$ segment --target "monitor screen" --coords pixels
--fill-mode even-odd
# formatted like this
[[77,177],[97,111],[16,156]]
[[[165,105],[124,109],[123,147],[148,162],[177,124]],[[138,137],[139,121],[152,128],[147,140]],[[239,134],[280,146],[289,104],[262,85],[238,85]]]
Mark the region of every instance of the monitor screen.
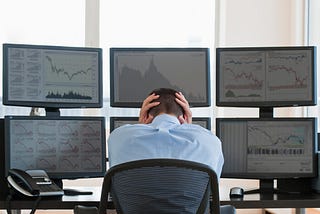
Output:
[[223,152],[225,160],[221,177],[228,178],[242,178],[265,179],[315,177],[317,171],[316,157],[317,143],[317,137],[316,118],[216,118],[216,134],[221,139]]
[[112,107],[131,107],[139,108],[144,100],[151,91],[157,88],[171,88],[176,90],[182,92],[189,102],[191,107],[205,107],[210,106],[210,81],[209,48],[111,48],[110,51],[110,102]]
[[3,104],[6,105],[52,108],[102,108],[102,49],[98,48],[72,47],[50,46],[15,44],[3,44]]
[[105,117],[61,117],[19,116],[5,116],[5,164],[6,172],[11,168],[16,168],[24,170],[33,169],[41,169],[46,171],[50,178],[57,179],[96,177],[103,177],[106,171],[106,150],[105,127]]
[[298,47],[258,47],[236,48],[216,48],[216,102],[217,106],[234,107],[274,107],[297,106],[316,105],[316,47],[310,46],[302,46]]
[[[137,117],[110,117],[110,133],[115,129],[123,125],[128,124],[137,124],[139,120],[139,118]],[[209,117],[193,117],[192,119],[192,123],[195,124],[199,125],[209,130],[211,129],[211,118]]]

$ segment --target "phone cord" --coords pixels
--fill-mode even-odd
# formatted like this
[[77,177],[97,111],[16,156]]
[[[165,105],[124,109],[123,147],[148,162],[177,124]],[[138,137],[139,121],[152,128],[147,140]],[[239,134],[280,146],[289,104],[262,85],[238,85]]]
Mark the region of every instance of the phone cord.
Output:
[[41,199],[41,196],[38,196],[36,200],[30,213],[30,214],[34,214],[36,210]]
[[[6,206],[7,214],[12,214],[11,209],[11,203],[10,203],[12,199],[12,194],[9,194],[6,199]],[[30,214],[34,214],[41,199],[41,196],[38,196],[34,204],[30,213]]]

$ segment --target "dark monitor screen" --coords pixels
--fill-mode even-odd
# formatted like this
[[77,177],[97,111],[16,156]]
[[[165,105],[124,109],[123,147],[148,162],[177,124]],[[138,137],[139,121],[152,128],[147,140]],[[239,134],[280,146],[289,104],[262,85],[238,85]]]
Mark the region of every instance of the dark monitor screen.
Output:
[[24,170],[35,169],[41,169],[46,171],[51,178],[56,179],[81,178],[94,177],[103,177],[106,171],[106,154],[105,117],[67,117],[13,116],[5,116],[5,163],[6,173],[11,168],[16,168]]
[[314,177],[317,173],[316,155],[317,145],[317,137],[316,118],[216,118],[216,135],[221,139],[223,152],[225,160],[221,177],[226,178],[272,179],[283,178],[295,178]]
[[[137,117],[110,117],[110,132],[119,127],[126,124],[136,124],[139,122],[139,118]],[[209,130],[211,129],[211,118],[209,117],[193,117],[192,119],[192,123],[195,124],[199,125]]]
[[102,49],[98,48],[73,47],[51,46],[16,44],[3,44],[3,104],[7,105],[35,107],[62,108],[98,108],[102,107]]
[[312,46],[302,46],[298,47],[255,47],[233,48],[216,48],[216,102],[217,106],[234,107],[274,107],[297,106],[316,105],[317,100],[316,91],[316,47]]
[[157,88],[171,88],[176,90],[182,92],[189,102],[191,107],[205,107],[210,106],[210,81],[209,48],[110,48],[110,55],[110,102],[112,107],[132,107],[139,108],[144,100],[151,91]]

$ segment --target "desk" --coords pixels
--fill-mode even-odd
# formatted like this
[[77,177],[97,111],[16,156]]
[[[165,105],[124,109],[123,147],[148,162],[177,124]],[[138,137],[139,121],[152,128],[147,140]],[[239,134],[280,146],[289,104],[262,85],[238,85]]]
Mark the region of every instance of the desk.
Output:
[[[243,199],[236,199],[230,200],[228,193],[230,192],[228,188],[221,187],[220,195],[221,205],[231,204],[238,209],[245,209],[268,208],[296,208],[298,213],[302,213],[304,212],[301,208],[315,208],[320,206],[320,194],[316,194],[300,195],[296,194],[290,195],[287,194],[283,195],[273,194],[269,195],[265,195],[255,194],[245,195]],[[47,198],[43,197],[38,206],[38,209],[73,209],[74,205],[94,206],[98,206],[100,198],[100,187],[89,187],[87,188],[81,188],[81,190],[92,191],[94,192],[93,195],[67,196],[63,196],[59,198]],[[33,205],[33,201],[27,198],[22,200],[12,200],[11,205],[12,209],[31,209]],[[5,199],[3,197],[0,201],[0,209],[6,209]],[[109,207],[112,208],[112,204],[110,201]]]
[[239,180],[231,179],[221,179],[220,186],[220,200],[222,205],[229,204],[233,205],[238,209],[252,209],[275,208],[296,208],[296,214],[305,214],[305,208],[320,208],[320,194],[311,193],[302,195],[298,194],[248,194],[244,195],[243,199],[230,199],[229,194],[230,188],[236,185],[240,185],[242,187],[247,190],[258,188],[259,184],[258,180],[251,180],[237,179]]
[[220,199],[223,205],[227,204],[231,204],[238,209],[271,208],[296,208],[296,214],[301,214],[305,213],[305,208],[316,208],[320,207],[320,194],[307,194],[303,195],[295,194],[286,194],[282,195],[278,194],[266,194],[262,195],[258,194],[252,194],[248,195],[245,195],[243,199],[232,199],[230,200],[228,196],[222,196]]
[[[98,207],[100,199],[101,189],[100,187],[77,187],[74,189],[77,189],[87,191],[91,191],[94,193],[91,195],[67,196],[57,197],[43,197],[37,207],[37,209],[73,209],[75,205],[93,206],[97,206]],[[30,209],[32,208],[34,204],[34,199],[32,198],[24,197],[21,199],[12,199],[11,204],[11,208],[15,210]],[[0,202],[0,209],[6,209],[6,199],[1,197]],[[112,204],[110,201],[110,206],[111,208]]]

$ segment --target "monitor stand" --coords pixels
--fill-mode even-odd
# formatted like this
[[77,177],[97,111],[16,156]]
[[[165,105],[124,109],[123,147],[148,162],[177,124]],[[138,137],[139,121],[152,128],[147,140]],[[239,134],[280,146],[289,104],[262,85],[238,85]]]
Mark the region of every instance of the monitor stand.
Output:
[[58,185],[61,189],[63,189],[64,193],[64,195],[69,196],[86,195],[91,195],[94,193],[91,191],[85,191],[74,189],[67,188],[63,188],[63,183],[62,180],[62,179],[52,179],[54,183]]
[[262,118],[273,118],[274,112],[274,111],[273,107],[260,107],[259,110],[259,117]]
[[282,192],[293,194],[309,193],[313,192],[312,185],[312,179],[310,178],[284,178],[282,179],[277,179],[277,185],[278,189]]
[[279,193],[279,191],[278,189],[274,187],[274,180],[272,179],[260,179],[259,182],[259,187],[258,189],[248,190],[245,191],[244,194],[270,194]]
[[311,179],[307,178],[289,178],[285,179],[284,178],[280,179],[277,179],[277,187],[274,187],[274,180],[272,179],[262,179],[258,180],[260,181],[259,187],[258,189],[248,190],[243,193],[246,194],[295,194],[308,193],[312,192],[311,181]]
[[46,109],[45,107],[46,116],[56,116],[56,117],[60,116],[60,109],[58,108],[47,107]]

